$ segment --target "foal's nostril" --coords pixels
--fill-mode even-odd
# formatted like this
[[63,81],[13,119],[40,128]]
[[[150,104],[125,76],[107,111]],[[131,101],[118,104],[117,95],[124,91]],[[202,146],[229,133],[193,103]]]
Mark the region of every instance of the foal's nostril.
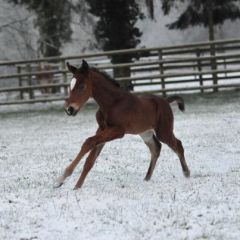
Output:
[[70,106],[69,108],[68,106],[67,112],[70,114],[68,115],[73,115],[74,111],[74,108]]

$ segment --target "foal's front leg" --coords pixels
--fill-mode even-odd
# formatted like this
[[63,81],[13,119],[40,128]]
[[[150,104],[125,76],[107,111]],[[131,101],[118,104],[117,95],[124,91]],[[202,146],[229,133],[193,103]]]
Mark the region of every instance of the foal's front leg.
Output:
[[[56,183],[55,187],[57,187],[57,188],[62,186],[67,177],[71,176],[74,170],[82,158],[90,149],[91,148],[87,149],[83,149],[85,150],[84,152],[82,148],[81,150],[77,156],[76,157],[65,170],[63,174],[64,175],[62,175],[57,179],[57,183]],[[90,152],[89,156],[89,158],[91,154]],[[92,151],[94,151],[93,149]]]
[[93,156],[95,151],[94,149],[98,147],[99,146],[99,148],[95,150],[99,152],[98,154],[96,151],[96,158],[94,159],[90,153],[89,157],[86,162],[81,176],[74,189],[80,188],[87,174],[93,165],[96,159],[101,150],[99,145],[102,145],[106,142],[110,141],[114,139],[123,137],[124,133],[121,129],[113,127],[111,128],[107,128],[103,130],[98,130],[95,136],[88,138],[83,144],[79,153],[72,163],[65,169],[64,173],[58,180],[57,188],[58,187],[62,185],[66,178],[70,176],[74,170],[77,165],[86,153],[90,151],[90,150],[94,151],[92,154]]
[[[97,150],[98,151],[100,147],[100,152],[104,144],[105,143],[118,138],[122,138],[124,136],[124,132],[122,129],[113,127],[111,128],[107,128],[100,132],[94,136],[86,140],[82,147],[82,149],[87,148],[90,146]],[[94,164],[96,159],[99,154],[100,153],[96,152],[93,150],[90,155],[93,154],[93,157],[89,156],[84,165],[84,167],[80,177],[75,186],[74,189],[75,190],[81,187],[87,175],[91,169]]]
[[[61,187],[67,177],[71,176],[71,175],[78,164],[82,158],[83,156],[84,155],[80,154],[82,152],[79,152],[79,154],[77,156],[65,170],[63,174],[63,175],[60,176],[57,180],[57,182],[55,186],[56,188]],[[97,135],[100,131],[101,131],[103,130],[99,127],[96,132]],[[91,157],[91,153],[90,152],[89,157]]]
[[102,150],[104,146],[104,144],[102,144],[97,146],[93,149],[92,149],[88,157],[87,158],[83,168],[83,171],[75,187],[74,186],[74,190],[81,187],[89,171],[90,171],[94,164],[97,158]]

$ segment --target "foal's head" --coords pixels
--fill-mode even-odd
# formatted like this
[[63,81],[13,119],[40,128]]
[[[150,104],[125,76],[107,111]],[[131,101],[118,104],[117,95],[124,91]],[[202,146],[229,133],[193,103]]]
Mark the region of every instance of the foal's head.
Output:
[[65,108],[67,114],[73,116],[75,116],[80,109],[92,95],[91,86],[91,81],[89,81],[89,67],[86,61],[83,60],[80,68],[77,68],[67,63],[68,70],[73,74],[73,78],[71,80],[69,90],[69,97],[66,101]]

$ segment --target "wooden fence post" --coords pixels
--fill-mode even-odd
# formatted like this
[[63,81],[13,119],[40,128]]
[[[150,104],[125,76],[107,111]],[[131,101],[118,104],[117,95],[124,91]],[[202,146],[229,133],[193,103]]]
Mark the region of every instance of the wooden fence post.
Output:
[[[29,89],[29,95],[30,99],[34,99],[34,91],[31,89]],[[29,86],[33,85],[32,82],[32,75],[29,75],[28,78],[28,84]],[[31,64],[27,64],[26,67],[27,72],[30,73],[31,73],[32,69],[31,68]]]
[[[159,60],[160,61],[159,66],[159,71],[162,76],[164,73],[163,58],[162,50],[161,48],[158,52]],[[161,77],[161,86],[163,91],[162,94],[165,98],[167,94],[166,95],[165,88],[165,78],[163,77]]]
[[[20,76],[18,78],[20,88],[22,85],[22,77]],[[17,66],[17,73],[20,74],[21,74],[21,66]],[[20,90],[20,99],[21,99],[25,98],[23,96],[23,92],[24,91]]]
[[[66,68],[65,60],[62,60],[61,63],[61,67],[63,72],[64,70],[63,75],[63,82],[66,83],[67,83],[67,73],[65,72]],[[64,87],[64,92],[65,96],[68,96],[68,91],[67,87]]]
[[[196,49],[197,63],[198,67],[197,67],[199,75],[197,76],[199,76],[199,80],[200,86],[203,86],[203,80],[202,73],[201,75],[202,69],[201,60],[199,59],[200,55],[200,49]],[[204,90],[202,87],[200,91],[201,91],[202,94],[204,91]]]
[[[125,67],[117,68],[113,68],[113,72],[114,78],[129,77],[131,76],[131,71],[130,67],[126,66]],[[131,80],[127,81],[120,82],[121,87],[126,90],[129,91],[133,91],[134,89],[134,85]]]
[[[211,61],[211,70],[213,71],[217,70],[217,65],[215,57],[216,55],[215,47],[215,43],[211,43],[210,41],[210,56],[213,57]],[[213,78],[213,84],[216,85],[218,84],[218,77],[217,73],[214,73],[212,74]],[[213,89],[214,92],[217,92],[218,90],[217,86],[216,88],[215,86]]]

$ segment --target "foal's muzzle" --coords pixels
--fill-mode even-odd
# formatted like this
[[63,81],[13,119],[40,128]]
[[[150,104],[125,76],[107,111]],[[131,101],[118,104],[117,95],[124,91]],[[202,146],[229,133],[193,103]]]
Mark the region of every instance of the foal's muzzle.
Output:
[[76,115],[78,111],[71,106],[70,106],[66,108],[65,109],[65,110],[67,114],[67,115],[71,116],[75,116]]

